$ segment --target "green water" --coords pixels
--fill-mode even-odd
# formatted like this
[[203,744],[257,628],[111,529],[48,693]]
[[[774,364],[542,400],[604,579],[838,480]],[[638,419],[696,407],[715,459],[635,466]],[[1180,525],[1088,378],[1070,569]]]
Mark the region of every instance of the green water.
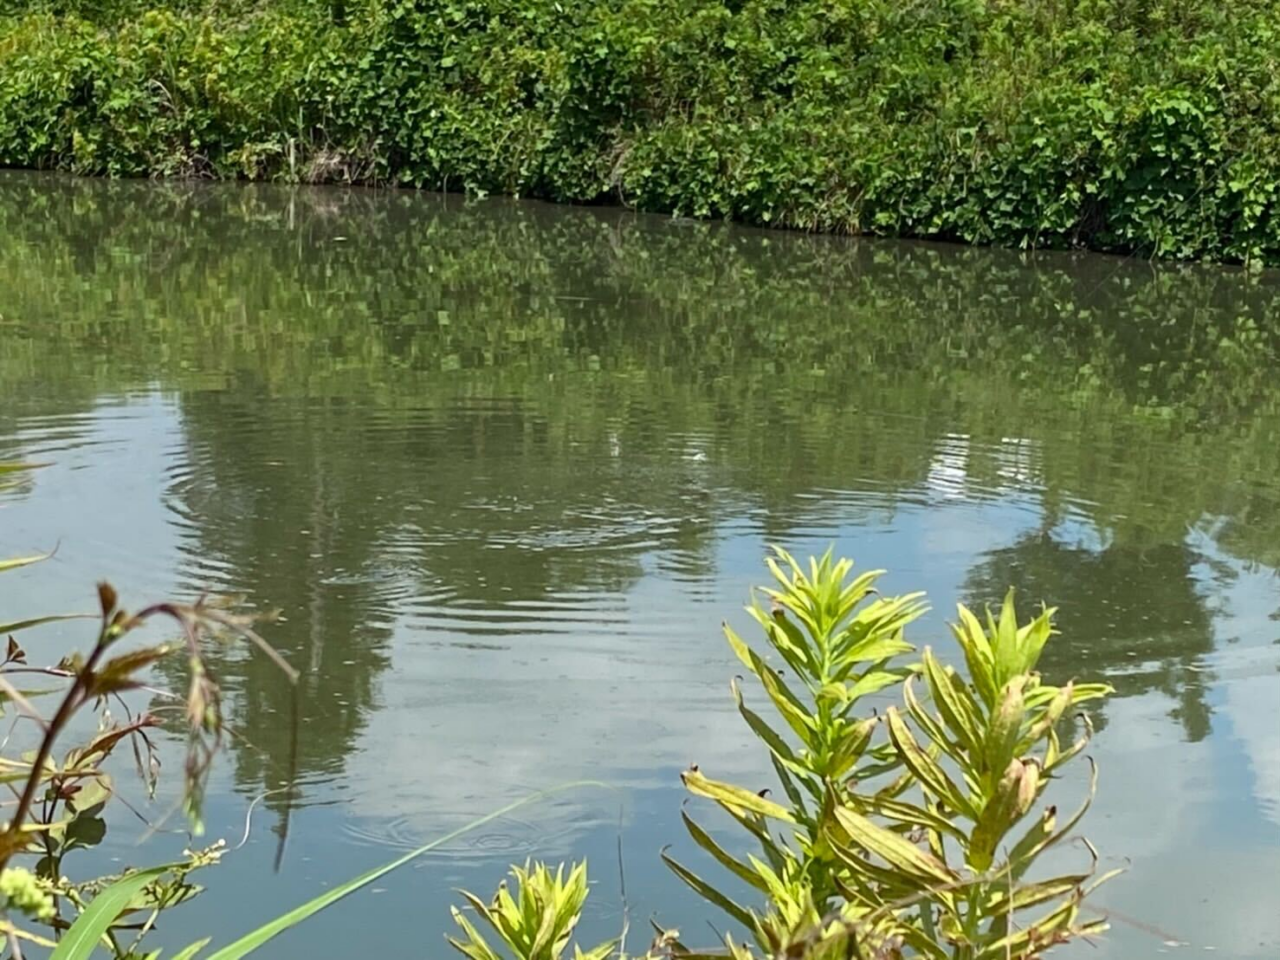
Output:
[[[209,588],[284,612],[268,636],[303,671],[298,792],[279,874],[271,869],[287,806],[278,793],[257,806],[246,845],[205,876],[209,891],[162,924],[156,945],[238,933],[308,895],[533,789],[584,776],[614,782],[619,794],[574,794],[501,821],[400,873],[280,941],[269,957],[443,957],[451,888],[491,889],[509,862],[587,854],[595,876],[585,940],[619,928],[618,840],[623,850],[634,947],[653,916],[705,944],[723,922],[684,893],[656,858],[666,842],[711,873],[681,836],[679,770],[691,762],[722,778],[767,785],[766,762],[733,710],[721,619],[737,622],[767,544],[839,552],[888,571],[888,590],[927,589],[935,610],[911,638],[950,651],[944,622],[957,601],[983,604],[1016,584],[1027,607],[1043,599],[1063,608],[1046,672],[1112,681],[1118,692],[1098,716],[1099,798],[1085,830],[1108,864],[1130,867],[1097,898],[1117,916],[1111,936],[1070,956],[1129,958],[1214,948],[1218,957],[1280,956],[1280,275],[757,232],[592,210],[396,193],[77,181],[9,173],[0,178],[0,455],[52,463],[0,499],[0,555],[60,546],[55,560],[0,582],[6,615],[91,605],[94,579],[109,575],[130,603]],[[240,842],[250,801],[288,777],[290,693],[269,662],[232,647],[216,658],[239,734],[211,786],[209,833]],[[164,857],[186,839],[166,832],[134,846],[146,829],[126,813],[80,872]],[[181,765],[175,752],[161,797],[129,796],[148,817],[168,812]],[[1057,785],[1059,803],[1073,806],[1084,788],[1078,778]],[[53,630],[43,640],[56,653],[77,638]]]

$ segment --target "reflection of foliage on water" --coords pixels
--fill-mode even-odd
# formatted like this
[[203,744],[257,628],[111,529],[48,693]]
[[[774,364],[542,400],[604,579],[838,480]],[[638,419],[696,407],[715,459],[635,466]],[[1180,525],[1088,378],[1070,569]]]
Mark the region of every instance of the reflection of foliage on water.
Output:
[[[664,222],[608,211],[465,203],[415,194],[113,183],[10,176],[0,181],[0,384],[28,408],[149,382],[179,393],[187,474],[175,482],[169,501],[189,530],[189,579],[217,581],[220,566],[289,618],[272,637],[310,676],[303,710],[302,771],[321,771],[352,744],[373,701],[395,618],[416,605],[448,609],[455,633],[494,633],[476,611],[579,591],[619,594],[638,579],[645,555],[663,554],[696,575],[712,563],[715,516],[745,506],[778,542],[833,508],[820,493],[868,483],[886,494],[858,507],[886,512],[923,489],[941,444],[963,433],[965,482],[980,490],[1032,487],[1051,517],[1071,508],[1102,533],[1106,550],[1069,549],[1031,537],[994,556],[971,577],[970,594],[985,600],[1012,582],[1065,606],[1063,658],[1076,637],[1105,665],[1127,667],[1125,638],[1156,637],[1141,659],[1156,671],[1116,679],[1122,693],[1164,684],[1182,701],[1189,734],[1207,724],[1188,660],[1208,648],[1208,618],[1189,583],[1185,531],[1210,516],[1249,516],[1223,527],[1222,543],[1246,559],[1274,560],[1280,515],[1249,483],[1280,471],[1280,455],[1267,430],[1280,405],[1273,364],[1280,351],[1280,288],[1274,276],[1064,255],[1031,259],[990,251],[779,235]],[[286,751],[286,692],[251,661],[224,665],[245,722],[269,759],[241,754],[243,781],[278,783]],[[1155,561],[1168,598],[1169,630],[1070,621],[1102,610],[1086,598]]]
[[1024,597],[1045,600],[1060,608],[1056,624],[1063,634],[1047,650],[1042,669],[1049,678],[1071,678],[1086,664],[1091,672],[1108,677],[1120,697],[1158,690],[1176,699],[1175,713],[1190,740],[1199,741],[1209,733],[1210,708],[1205,699],[1208,679],[1196,663],[1213,650],[1212,619],[1190,573],[1199,557],[1183,542],[1169,542],[1144,548],[1114,543],[1096,550],[1072,544],[1038,530],[991,554],[969,576],[965,593],[977,603],[997,603],[1010,584],[1017,584]]
[[[370,557],[381,532],[366,513],[348,508],[363,497],[362,462],[332,455],[325,434],[302,421],[268,436],[254,429],[254,397],[232,400],[220,393],[192,393],[183,400],[189,414],[187,469],[170,490],[170,503],[187,535],[188,576],[195,590],[218,581],[218,565],[234,564],[237,585],[247,585],[253,605],[281,609],[283,620],[270,630],[275,644],[300,670],[297,761],[303,774],[339,769],[375,700],[375,679],[389,665],[390,618],[369,581],[333,582],[333,557]],[[254,656],[223,665],[225,680],[235,697],[237,722],[251,748],[236,751],[238,781],[276,786],[287,779],[293,733],[293,693],[270,674],[271,664]]]
[[37,320],[59,315],[59,340],[112,346],[111,370],[152,370],[159,358],[207,375],[254,371],[279,391],[313,386],[318,377],[335,390],[375,385],[396,370],[498,367],[525,381],[550,372],[661,370],[708,382],[730,373],[750,386],[781,376],[792,384],[857,370],[893,379],[916,370],[951,379],[982,373],[993,389],[1015,386],[1081,407],[1105,397],[1149,408],[1153,415],[1223,415],[1275,398],[1265,364],[1280,348],[1280,285],[1273,276],[1064,255],[1025,260],[1013,254],[927,245],[876,244],[666,224],[613,211],[564,212],[502,203],[474,205],[414,194],[111,184],[12,176],[0,184],[0,221],[5,239],[7,322],[38,341]]

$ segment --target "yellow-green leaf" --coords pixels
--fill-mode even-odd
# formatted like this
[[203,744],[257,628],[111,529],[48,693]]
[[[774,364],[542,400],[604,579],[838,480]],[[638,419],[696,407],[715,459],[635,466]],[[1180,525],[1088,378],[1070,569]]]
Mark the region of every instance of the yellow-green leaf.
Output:
[[674,873],[703,898],[723,910],[744,926],[750,928],[754,922],[750,912],[673,859],[663,850],[660,855],[663,860]]
[[988,707],[994,707],[997,691],[992,647],[980,623],[971,611],[963,605],[958,605],[959,624],[952,624],[952,629],[961,647],[973,684]]
[[928,756],[918,745],[902,720],[896,708],[890,707],[886,713],[890,738],[906,765],[916,776],[924,787],[935,794],[954,810],[976,820],[976,812],[968,799],[935,761]]
[[854,842],[883,860],[892,868],[912,877],[925,886],[949,885],[958,880],[958,875],[929,852],[918,847],[900,835],[877,825],[865,817],[846,807],[836,807],[834,812],[836,820]]
[[54,554],[51,553],[41,555],[4,559],[0,560],[0,572],[3,572],[38,563],[48,559]]
[[716,801],[727,807],[787,822],[795,822],[792,813],[786,808],[744,788],[709,779],[696,769],[690,769],[681,774],[682,781],[690,792]]
[[1014,751],[1021,736],[1025,710],[1023,688],[1026,680],[1025,676],[1017,676],[1010,680],[1002,689],[996,710],[992,714],[982,748],[987,769],[993,777],[1002,775],[1013,758]]
[[1033,763],[1025,763],[1015,758],[1010,761],[995,790],[978,817],[967,852],[967,864],[978,873],[985,873],[992,864],[997,846],[1007,833],[1027,811],[1034,798],[1035,785],[1038,781],[1038,767]]
[[955,739],[969,751],[976,751],[981,744],[980,727],[980,712],[967,691],[957,686],[955,676],[943,668],[934,656],[930,648],[926,648],[923,659],[925,674],[935,706]]

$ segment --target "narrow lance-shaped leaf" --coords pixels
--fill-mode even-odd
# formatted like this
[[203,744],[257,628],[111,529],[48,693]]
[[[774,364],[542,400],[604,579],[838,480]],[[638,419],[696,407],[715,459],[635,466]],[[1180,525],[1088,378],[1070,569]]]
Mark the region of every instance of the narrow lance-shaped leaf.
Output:
[[731,648],[742,664],[754,674],[756,669],[750,648],[728,624],[723,623],[722,630]]
[[967,840],[967,835],[954,823],[939,814],[918,805],[875,795],[871,797],[854,796],[848,800],[849,805],[865,815],[873,813],[890,820],[907,825],[922,827],[946,834],[958,840]]
[[4,559],[0,559],[0,572],[3,572],[42,562],[50,558],[54,554],[48,553],[49,554]]
[[778,710],[791,728],[808,747],[812,745],[813,729],[812,722],[803,705],[778,677],[770,667],[726,624],[723,629],[727,640],[740,661],[758,678]]
[[860,676],[849,688],[847,696],[850,702],[854,702],[863,697],[873,694],[903,681],[910,675],[910,671],[903,669],[895,669],[873,668]]
[[887,712],[887,720],[891,740],[907,766],[927,789],[931,791],[953,809],[975,820],[976,814],[969,800],[951,780],[938,764],[926,755],[916,742],[895,708],[891,706]]
[[1057,608],[1044,607],[1040,615],[1020,631],[1019,639],[1022,668],[1024,672],[1034,671],[1047,641],[1053,634],[1052,620]]
[[985,945],[976,954],[975,960],[1006,960],[1010,957],[1035,956],[1027,951],[1034,944],[1053,943],[1057,934],[1071,929],[1079,911],[1078,898],[1072,897],[1046,914],[1026,924],[1007,936]]
[[[1091,878],[1092,874],[1077,874],[1058,877],[1014,887],[1012,898],[1012,907],[1014,911],[1030,908],[1082,890],[1084,885]],[[1008,891],[997,884],[991,884],[993,898],[988,908],[993,912],[1008,912],[1010,901]]]
[[669,868],[692,889],[709,902],[720,908],[744,926],[750,928],[754,923],[750,912],[673,859],[663,850],[660,855]]
[[1024,762],[1015,758],[1010,761],[995,790],[978,817],[967,852],[967,864],[978,873],[985,873],[993,862],[995,850],[1008,831],[1026,814],[1035,798],[1039,769],[1034,762]]
[[815,744],[815,726],[814,721],[801,702],[769,667],[753,653],[751,655],[755,664],[753,669],[771,700],[782,717],[806,746],[813,750]]
[[575,953],[574,960],[605,960],[612,952],[618,942],[615,940],[611,940],[605,942],[590,950],[584,952],[575,944]]
[[100,892],[66,932],[51,955],[49,960],[86,960],[109,929],[142,889],[172,869],[179,868],[184,865],[176,863],[156,867],[124,876]]
[[995,621],[989,607],[987,611],[987,618],[993,656],[995,685],[998,691],[1015,673],[1022,672],[1016,613],[1014,602],[1015,591],[1010,587],[1002,603],[999,620]]
[[746,789],[729,784],[709,779],[698,770],[690,769],[681,774],[682,781],[692,793],[712,799],[728,807],[787,822],[795,822],[794,817],[788,809]]
[[1034,718],[1017,747],[1018,752],[1025,752],[1045,736],[1058,723],[1072,699],[1073,684],[1069,683],[1064,687],[1057,689],[1044,708],[1037,713],[1037,709],[1032,703],[1032,694],[1039,694],[1042,687],[1024,694],[1024,702],[1029,715]]
[[835,740],[830,756],[828,769],[820,772],[833,779],[843,778],[854,766],[861,757],[870,741],[873,730],[878,723],[878,718],[872,717],[852,723],[842,720],[840,722],[847,725],[834,734]]
[[771,752],[776,759],[799,774],[803,774],[807,769],[801,764],[791,748],[776,731],[775,731],[753,711],[746,707],[741,691],[735,678],[730,685],[741,716],[756,735],[769,747]]
[[1021,737],[1025,708],[1022,692],[1026,677],[1020,676],[1010,680],[1001,691],[997,707],[991,716],[983,746],[983,759],[992,778],[1002,776],[1014,756],[1014,752]]
[[995,670],[992,647],[976,617],[963,605],[958,605],[957,610],[960,623],[952,625],[952,629],[962,650],[972,681],[988,708],[994,708],[998,691],[995,678]]
[[[1103,698],[1114,693],[1114,689],[1111,685],[1104,683],[1073,683],[1071,685],[1071,696],[1070,705],[1074,706],[1089,701]],[[1060,689],[1046,684],[1025,693],[1028,708],[1038,708],[1049,703],[1060,693]]]
[[914,878],[923,885],[949,885],[957,880],[958,876],[930,853],[918,847],[900,835],[877,825],[865,817],[845,807],[836,807],[835,812],[836,820],[854,842],[882,859],[892,868]]
[[976,752],[981,746],[979,727],[981,722],[979,710],[967,691],[957,686],[954,676],[938,662],[931,649],[926,648],[923,658],[925,674],[935,707],[957,741],[971,752]]
[[686,828],[696,843],[710,854],[720,863],[748,884],[762,890],[766,889],[765,883],[757,872],[753,871],[748,865],[738,860],[729,854],[700,826],[682,809],[681,816]]
[[756,601],[747,611],[762,627],[770,643],[796,673],[802,676],[813,676],[818,673],[819,665],[816,661],[813,653],[801,630],[787,619],[784,612],[781,608],[768,612]]
[[912,651],[912,647],[901,638],[902,632],[907,625],[924,614],[928,608],[922,601],[923,593],[917,592],[889,598],[879,598],[859,611],[837,642],[835,650],[842,658],[865,662],[877,660]]
[[1049,774],[1082,752],[1091,740],[1093,732],[1092,722],[1088,714],[1083,712],[1077,715],[1084,729],[1082,733],[1072,745],[1064,751],[1060,748],[1055,731],[1051,728],[1049,732],[1049,745],[1045,755],[1044,772]]
[[915,677],[908,677],[903,686],[904,701],[911,716],[920,727],[929,741],[959,763],[968,759],[935,718],[916,698],[914,690]]
[[538,925],[530,950],[530,956],[537,957],[546,953],[552,955],[559,952],[553,948],[560,946],[561,939],[566,941],[571,933],[572,925],[568,924],[568,929],[564,929],[560,923],[559,911],[555,909],[543,909],[540,913],[541,921]]
[[472,960],[501,960],[500,956],[491,948],[480,933],[461,911],[455,907],[450,909],[454,920],[462,928],[468,939],[464,941],[448,936],[446,938],[449,944]]

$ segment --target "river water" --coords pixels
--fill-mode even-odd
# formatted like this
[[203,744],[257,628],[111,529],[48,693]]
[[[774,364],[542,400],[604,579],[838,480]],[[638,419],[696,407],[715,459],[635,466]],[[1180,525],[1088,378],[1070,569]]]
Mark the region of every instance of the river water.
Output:
[[[1108,865],[1129,871],[1097,894],[1114,930],[1071,956],[1128,958],[1214,950],[1219,957],[1280,957],[1280,275],[1067,255],[856,241],[457,196],[237,185],[106,183],[10,173],[0,177],[0,456],[50,463],[0,498],[0,556],[58,547],[56,558],[0,581],[1,619],[91,605],[95,579],[108,575],[129,604],[207,589],[281,609],[267,636],[301,670],[296,802],[275,792],[248,819],[248,841],[203,877],[208,891],[166,918],[156,945],[181,945],[212,932],[220,943],[335,883],[531,791],[579,778],[607,780],[618,791],[576,790],[498,820],[382,881],[275,943],[265,956],[443,957],[454,888],[488,894],[510,862],[588,856],[594,881],[583,940],[615,934],[623,919],[618,850],[623,856],[631,947],[645,941],[649,917],[710,945],[723,920],[687,894],[657,859],[666,843],[712,877],[682,833],[680,769],[695,761],[715,777],[764,786],[767,758],[737,717],[727,682],[738,671],[720,635],[722,619],[750,633],[743,607],[769,543],[807,554],[833,546],[863,567],[887,568],[884,588],[927,591],[934,610],[908,636],[954,654],[945,626],[956,602],[994,602],[1016,586],[1025,612],[1042,599],[1062,609],[1043,669],[1053,679],[1106,679],[1117,689],[1097,714],[1098,800],[1083,829]],[[230,646],[215,656],[238,734],[210,785],[209,832],[236,845],[249,806],[290,778],[292,694],[266,658]],[[117,813],[106,844],[79,857],[79,873],[156,860],[186,844],[171,816],[141,850],[147,828]],[[181,761],[171,762],[153,803],[121,773],[122,790],[148,819],[170,813]],[[1084,791],[1078,776],[1054,786],[1061,806],[1074,806]],[[78,638],[52,627],[32,635],[56,652]]]

